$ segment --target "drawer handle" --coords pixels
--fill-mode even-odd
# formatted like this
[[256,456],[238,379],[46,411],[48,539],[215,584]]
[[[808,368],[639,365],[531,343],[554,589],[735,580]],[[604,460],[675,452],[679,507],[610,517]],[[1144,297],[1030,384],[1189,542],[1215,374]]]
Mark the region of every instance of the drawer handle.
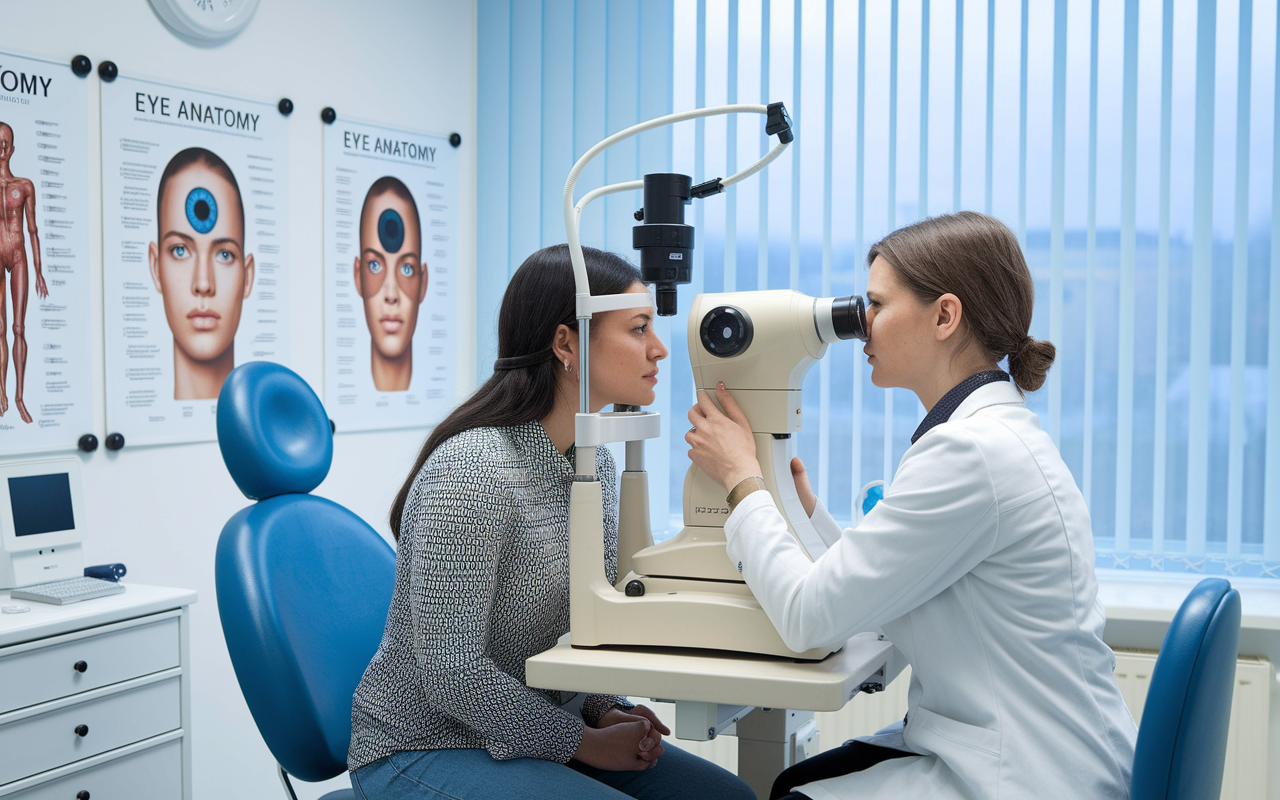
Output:
[[90,800],[90,793],[86,790],[80,790],[76,795],[76,800]]
[[80,673],[86,672],[88,666],[86,661],[81,660],[76,662],[73,666],[74,670]]
[[85,737],[89,731],[88,726],[84,724],[79,724],[73,731],[80,737]]

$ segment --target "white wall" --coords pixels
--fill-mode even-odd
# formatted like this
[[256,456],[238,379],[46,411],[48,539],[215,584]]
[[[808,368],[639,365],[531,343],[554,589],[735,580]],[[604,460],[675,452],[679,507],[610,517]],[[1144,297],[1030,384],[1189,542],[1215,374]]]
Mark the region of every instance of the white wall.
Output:
[[[67,62],[78,53],[117,63],[122,75],[148,77],[270,101],[289,96],[296,106],[289,124],[293,367],[322,395],[322,132],[319,110],[332,105],[339,115],[439,134],[460,133],[463,139],[459,228],[459,267],[474,277],[475,203],[475,4],[448,0],[263,0],[247,29],[229,43],[210,48],[183,41],[162,24],[146,0],[103,3],[90,0],[41,0],[3,3],[0,50]],[[194,791],[197,799],[281,797],[273,761],[261,740],[241,696],[223,642],[214,589],[214,550],[221,525],[247,502],[231,482],[214,442],[195,445],[105,450],[82,456],[87,509],[93,528],[86,546],[87,563],[122,561],[130,568],[127,581],[194,588],[201,598],[192,609]],[[425,434],[424,429],[336,436],[331,474],[315,493],[344,504],[387,535],[386,511]],[[90,75],[91,239],[94,248],[95,434],[105,439],[101,227],[98,77]],[[474,280],[459,280],[459,388],[474,386]],[[342,777],[326,785],[300,787],[303,800],[349,784]]]

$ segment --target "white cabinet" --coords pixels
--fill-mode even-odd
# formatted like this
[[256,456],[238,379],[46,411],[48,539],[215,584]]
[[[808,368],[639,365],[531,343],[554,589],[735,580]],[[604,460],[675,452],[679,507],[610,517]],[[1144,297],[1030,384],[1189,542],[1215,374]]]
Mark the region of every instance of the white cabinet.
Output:
[[84,791],[90,800],[169,800],[190,795],[183,788],[184,773],[181,741],[170,741],[75,772],[67,776],[37,785],[21,793],[22,800],[73,800]]
[[[0,616],[0,796],[9,800],[145,798],[191,800],[191,774],[188,606],[196,599],[194,591],[127,584],[126,592],[62,607],[23,601],[31,611]],[[12,605],[7,592],[0,592],[0,605]]]

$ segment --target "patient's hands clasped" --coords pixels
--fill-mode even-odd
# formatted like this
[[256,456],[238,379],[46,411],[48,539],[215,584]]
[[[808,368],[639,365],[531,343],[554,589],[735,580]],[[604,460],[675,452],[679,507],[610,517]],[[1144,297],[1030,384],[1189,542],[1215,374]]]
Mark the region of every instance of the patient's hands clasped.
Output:
[[635,771],[647,769],[655,765],[663,753],[662,736],[672,733],[648,707],[639,705],[627,711],[614,707],[601,716],[595,728],[586,726],[581,744],[573,756],[577,760],[600,769],[615,771]]

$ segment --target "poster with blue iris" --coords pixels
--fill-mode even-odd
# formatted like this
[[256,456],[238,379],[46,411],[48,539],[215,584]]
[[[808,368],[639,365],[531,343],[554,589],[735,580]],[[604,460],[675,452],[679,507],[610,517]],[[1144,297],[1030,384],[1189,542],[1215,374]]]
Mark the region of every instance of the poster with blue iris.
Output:
[[457,236],[458,156],[446,138],[340,119],[325,128],[324,155],[325,259],[325,404],[338,432],[426,426],[440,421],[456,400]]
[[254,359],[289,363],[287,123],[274,104],[134,78],[123,77],[102,85],[102,130],[104,286],[108,431],[122,433],[128,446],[215,440],[217,395],[233,367]]

